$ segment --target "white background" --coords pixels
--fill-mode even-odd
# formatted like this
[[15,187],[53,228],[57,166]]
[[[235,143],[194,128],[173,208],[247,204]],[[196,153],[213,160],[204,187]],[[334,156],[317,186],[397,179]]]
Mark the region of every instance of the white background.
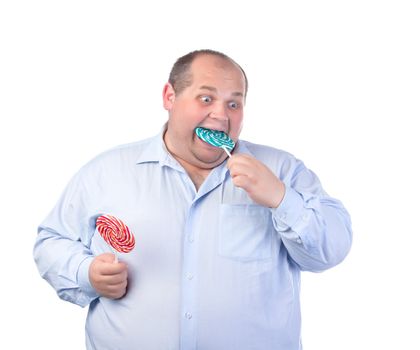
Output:
[[52,208],[71,176],[92,157],[110,147],[155,135],[167,118],[161,104],[161,90],[176,58],[196,48],[211,48],[225,52],[239,62],[249,75],[250,89],[242,138],[284,149],[301,159],[319,175],[327,192],[343,201],[353,218],[354,242],[350,255],[340,266],[320,274],[302,273],[303,342],[305,350],[404,349],[420,349],[419,226],[419,127],[415,124],[420,115],[420,13],[415,1],[358,0],[348,1],[187,1],[6,1],[0,3],[0,169],[1,261],[0,316],[2,325],[0,349],[31,349],[83,349],[85,309],[59,300],[52,288],[39,276],[32,258],[32,250],[37,226]]

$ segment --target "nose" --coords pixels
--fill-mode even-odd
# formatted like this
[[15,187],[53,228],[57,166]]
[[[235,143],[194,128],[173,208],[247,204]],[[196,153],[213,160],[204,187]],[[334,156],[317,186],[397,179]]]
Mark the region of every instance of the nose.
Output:
[[227,121],[228,119],[227,108],[221,103],[219,104],[215,104],[214,103],[213,108],[209,115],[211,118],[216,119],[220,121]]

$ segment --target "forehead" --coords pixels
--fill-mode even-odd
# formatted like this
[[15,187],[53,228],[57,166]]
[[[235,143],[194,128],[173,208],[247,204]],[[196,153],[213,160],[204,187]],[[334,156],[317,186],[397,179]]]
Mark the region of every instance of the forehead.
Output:
[[190,70],[193,80],[193,87],[204,85],[208,85],[217,88],[228,88],[233,89],[236,91],[244,93],[245,89],[245,79],[243,74],[239,67],[235,63],[221,57],[210,55],[204,55],[198,57],[192,62]]

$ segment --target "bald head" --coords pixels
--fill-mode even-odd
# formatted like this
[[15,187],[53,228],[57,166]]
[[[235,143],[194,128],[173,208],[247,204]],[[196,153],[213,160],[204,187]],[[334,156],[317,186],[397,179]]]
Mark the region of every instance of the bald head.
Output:
[[195,59],[201,56],[214,56],[219,58],[222,65],[224,63],[236,66],[242,73],[245,81],[245,98],[248,88],[248,81],[245,73],[241,66],[228,56],[220,52],[212,50],[207,49],[203,50],[199,50],[193,51],[179,58],[178,59],[173,66],[169,78],[169,82],[172,86],[176,94],[181,93],[184,89],[192,84],[193,80],[193,76],[191,70],[191,65]]

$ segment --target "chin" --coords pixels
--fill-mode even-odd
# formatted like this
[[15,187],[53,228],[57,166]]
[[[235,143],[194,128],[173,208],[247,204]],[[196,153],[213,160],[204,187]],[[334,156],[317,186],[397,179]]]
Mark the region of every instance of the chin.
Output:
[[223,155],[223,153],[220,153],[217,149],[215,150],[207,151],[202,151],[194,153],[195,158],[202,163],[207,167],[212,168],[218,165],[224,160]]

